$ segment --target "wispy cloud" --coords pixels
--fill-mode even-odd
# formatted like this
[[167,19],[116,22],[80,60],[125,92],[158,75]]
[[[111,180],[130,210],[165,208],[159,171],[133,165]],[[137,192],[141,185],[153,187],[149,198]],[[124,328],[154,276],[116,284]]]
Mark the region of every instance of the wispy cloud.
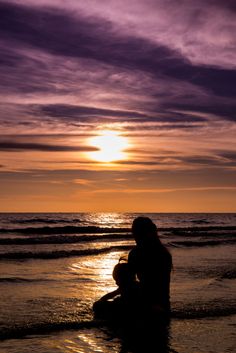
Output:
[[[78,12],[74,15],[68,10],[34,7],[27,7],[3,2],[1,5],[4,16],[4,24],[2,30],[2,49],[6,51],[2,61],[4,68],[3,75],[4,91],[8,88],[23,93],[38,93],[47,92],[57,96],[57,92],[62,94],[69,91],[81,93],[82,89],[88,90],[88,94],[96,91],[95,85],[100,83],[100,91],[110,87],[116,92],[116,85],[123,92],[121,101],[125,102],[125,96],[129,97],[128,88],[130,93],[138,91],[140,96],[146,97],[147,105],[149,96],[149,108],[143,103],[144,110],[158,113],[163,110],[169,110],[169,114],[176,108],[196,108],[196,100],[201,109],[212,113],[212,103],[216,96],[223,101],[219,104],[227,105],[225,98],[232,99],[235,95],[235,70],[193,64],[178,50],[170,46],[167,40],[163,43],[144,38],[133,33],[129,35],[121,30],[116,29],[110,19],[104,20],[94,14],[92,17]],[[233,119],[233,111],[229,107],[226,116]],[[6,70],[10,61],[15,71]],[[132,72],[136,75],[143,75],[139,81],[133,77]],[[29,80],[19,80],[20,77],[25,78],[26,70]],[[88,72],[85,83],[85,76],[80,76],[81,72]],[[78,79],[80,84],[76,85],[73,75]],[[150,91],[145,93],[148,83]],[[119,102],[114,98],[116,106]],[[9,51],[9,41],[12,45]],[[65,77],[69,73],[69,80]],[[106,80],[101,83],[101,78]],[[129,82],[134,85],[129,87]]]
[[104,194],[109,193],[114,194],[118,193],[131,194],[135,194],[164,193],[171,193],[175,192],[192,191],[196,192],[203,191],[212,191],[219,190],[236,191],[236,186],[229,187],[229,186],[218,186],[213,187],[206,187],[178,188],[160,189],[154,188],[156,189],[150,189],[146,188],[144,189],[140,189],[132,188],[119,190],[115,189],[105,189],[101,190],[91,191],[91,193],[99,193]]

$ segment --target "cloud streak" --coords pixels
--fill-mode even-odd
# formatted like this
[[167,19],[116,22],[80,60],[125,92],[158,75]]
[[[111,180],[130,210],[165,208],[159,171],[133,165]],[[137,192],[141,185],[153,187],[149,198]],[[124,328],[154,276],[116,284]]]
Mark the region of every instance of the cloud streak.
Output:
[[80,151],[93,152],[98,150],[97,148],[88,146],[76,146],[54,145],[46,144],[34,143],[30,143],[24,142],[26,143],[16,142],[7,141],[5,142],[0,142],[0,151],[6,151],[10,152],[10,151],[14,152],[19,151],[25,151],[29,150],[33,151],[54,152],[71,152],[75,151],[76,152]]

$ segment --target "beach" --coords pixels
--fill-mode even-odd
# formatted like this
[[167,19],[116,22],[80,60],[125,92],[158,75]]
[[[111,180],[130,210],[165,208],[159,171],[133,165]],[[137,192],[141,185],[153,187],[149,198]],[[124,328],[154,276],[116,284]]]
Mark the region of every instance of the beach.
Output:
[[[92,304],[104,294],[116,288],[112,275],[112,269],[122,255],[127,255],[134,244],[130,231],[132,220],[139,214],[127,213],[71,213],[7,214],[0,214],[0,282],[1,294],[0,327],[1,331],[0,352],[6,353],[36,352],[40,353],[73,352],[138,352],[143,350],[132,342],[128,344],[120,331],[93,319]],[[236,310],[236,214],[144,214],[152,219],[158,227],[161,241],[167,246],[173,257],[173,268],[171,282],[171,297],[172,317],[161,346],[163,352],[193,353],[232,352],[236,349],[235,342]],[[156,352],[162,338],[155,336],[155,328],[151,327],[145,337],[147,348],[151,345]]]

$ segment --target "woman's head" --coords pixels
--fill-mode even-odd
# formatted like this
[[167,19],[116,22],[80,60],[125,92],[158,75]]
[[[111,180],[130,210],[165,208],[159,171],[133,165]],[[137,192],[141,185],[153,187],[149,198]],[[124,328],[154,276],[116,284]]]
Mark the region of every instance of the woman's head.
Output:
[[150,218],[146,217],[138,217],[134,219],[132,226],[132,232],[134,236],[136,243],[139,245],[147,244],[151,242],[155,239],[157,239],[157,228]]

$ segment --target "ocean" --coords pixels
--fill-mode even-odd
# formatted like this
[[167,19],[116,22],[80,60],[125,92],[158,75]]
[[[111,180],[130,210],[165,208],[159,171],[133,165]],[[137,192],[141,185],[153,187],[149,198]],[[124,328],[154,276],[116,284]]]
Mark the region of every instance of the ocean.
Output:
[[[115,352],[120,353],[145,352],[144,346],[128,342],[119,330],[93,318],[92,304],[104,294],[116,288],[112,275],[112,269],[122,255],[126,255],[134,245],[130,230],[133,219],[141,214],[127,213],[2,213],[0,217],[0,285],[1,304],[0,309],[0,353],[56,353],[63,352],[70,353]],[[173,258],[173,269],[171,281],[171,297],[172,317],[160,349],[161,336],[155,335],[155,330],[150,330],[150,338],[146,334],[147,352],[210,353],[236,352],[236,214],[177,214],[153,213],[144,215],[149,217],[158,225],[160,239],[168,248]],[[140,334],[133,341],[140,340]]]

